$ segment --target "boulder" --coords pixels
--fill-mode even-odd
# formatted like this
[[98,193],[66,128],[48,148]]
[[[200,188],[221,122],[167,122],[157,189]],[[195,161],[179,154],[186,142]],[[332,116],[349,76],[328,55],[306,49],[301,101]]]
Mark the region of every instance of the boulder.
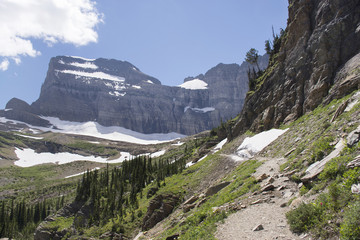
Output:
[[265,186],[261,189],[261,192],[270,191],[274,190],[275,188],[276,187],[272,184],[269,184]]
[[264,230],[264,228],[262,224],[257,225],[256,227],[254,227],[252,231],[259,231]]
[[208,191],[205,192],[205,196],[207,197],[211,196],[215,194],[221,190],[225,187],[229,185],[231,183],[229,182],[225,182],[221,183],[217,185],[213,186],[206,190]]
[[195,196],[195,195],[191,197],[182,204],[186,205],[191,204],[198,200],[199,198],[199,196]]
[[358,157],[354,157],[356,158],[347,164],[347,168],[351,168],[360,167],[360,155],[356,156]]
[[351,148],[352,147],[357,143],[359,142],[360,138],[360,125],[358,128],[350,133],[346,139],[347,141],[347,146]]

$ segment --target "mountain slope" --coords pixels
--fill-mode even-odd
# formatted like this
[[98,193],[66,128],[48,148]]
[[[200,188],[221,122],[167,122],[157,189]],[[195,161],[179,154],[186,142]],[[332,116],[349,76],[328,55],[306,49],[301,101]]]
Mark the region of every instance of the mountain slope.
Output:
[[[1,111],[0,115],[8,118],[45,126],[47,123],[39,119],[36,115],[57,117],[63,120],[79,122],[93,121],[105,126],[119,126],[142,133],[164,133],[175,132],[188,135],[211,129],[220,124],[221,120],[231,119],[241,110],[248,87],[246,70],[248,69],[248,64],[244,63],[240,66],[236,64],[220,64],[195,78],[187,78],[184,83],[176,87],[172,87],[161,85],[160,81],[143,73],[130,63],[111,59],[87,59],[76,57],[59,56],[51,59],[46,79],[42,87],[39,99],[29,106],[23,101],[16,99],[10,100],[6,107],[8,111]],[[268,56],[259,58],[260,65],[263,69],[267,66]]]

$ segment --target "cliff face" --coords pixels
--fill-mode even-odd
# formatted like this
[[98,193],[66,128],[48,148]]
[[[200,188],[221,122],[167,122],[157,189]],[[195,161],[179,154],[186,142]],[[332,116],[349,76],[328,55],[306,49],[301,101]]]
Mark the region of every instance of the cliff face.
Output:
[[260,88],[253,94],[247,97],[239,120],[234,128],[235,135],[249,128],[256,131],[277,127],[282,123],[292,121],[309,111],[313,109],[324,101],[329,101],[334,98],[343,96],[359,88],[359,74],[360,64],[358,55],[360,48],[360,0],[289,0],[289,16],[286,31],[281,44],[280,50],[273,63],[268,70],[268,74]]
[[[248,64],[244,63],[240,66],[236,64],[220,64],[195,78],[189,77],[181,86],[173,87],[161,85],[160,81],[143,73],[130,63],[116,60],[101,59],[87,59],[76,57],[59,56],[51,59],[46,79],[42,87],[39,99],[30,106],[25,106],[23,101],[16,99],[11,100],[8,104],[7,111],[0,112],[5,117],[34,124],[40,122],[38,115],[58,117],[63,120],[83,122],[88,121],[95,121],[105,126],[119,126],[143,133],[159,133],[176,132],[188,135],[197,133],[218,126],[222,120],[233,118],[241,111],[248,88],[247,74]],[[267,66],[268,56],[259,58],[263,69]],[[47,124],[41,122],[42,126]]]

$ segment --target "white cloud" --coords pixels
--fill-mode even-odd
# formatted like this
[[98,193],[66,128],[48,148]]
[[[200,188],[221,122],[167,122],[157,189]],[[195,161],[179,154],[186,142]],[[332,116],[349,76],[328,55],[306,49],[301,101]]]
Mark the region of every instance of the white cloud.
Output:
[[6,59],[4,59],[0,64],[0,70],[5,71],[7,70],[9,65],[9,61]]
[[[24,0],[0,0],[0,56],[12,58],[18,65],[20,62],[20,56],[28,56],[35,57],[41,54],[38,50],[34,49],[32,42],[33,39],[41,39],[50,46],[59,42],[73,44],[76,46],[81,46],[86,45],[92,42],[97,42],[98,36],[95,28],[98,23],[102,22],[102,16],[96,9],[94,0]],[[7,61],[3,60],[2,64]]]

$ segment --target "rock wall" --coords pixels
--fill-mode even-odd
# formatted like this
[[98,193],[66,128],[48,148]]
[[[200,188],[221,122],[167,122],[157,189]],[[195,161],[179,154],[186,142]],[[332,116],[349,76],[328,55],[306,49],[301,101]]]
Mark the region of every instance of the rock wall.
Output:
[[305,113],[314,109],[325,100],[329,101],[334,98],[343,96],[359,88],[359,63],[356,56],[360,49],[360,0],[289,0],[289,14],[287,26],[279,52],[271,66],[268,74],[260,88],[253,94],[247,97],[239,120],[233,128],[236,135],[248,129],[256,131],[277,127],[282,123],[293,121]]
[[[6,107],[8,111],[0,113],[8,118],[28,122],[33,124],[39,122],[42,126],[48,123],[41,122],[38,115],[58,117],[63,120],[82,122],[87,121],[95,121],[105,126],[119,126],[139,132],[146,133],[162,133],[175,132],[190,135],[218,126],[222,120],[226,120],[235,116],[241,111],[248,88],[247,74],[248,64],[244,63],[240,66],[236,64],[220,64],[195,78],[191,77],[187,78],[181,86],[173,87],[161,85],[160,81],[143,73],[130,63],[116,60],[102,59],[86,59],[78,57],[59,56],[51,59],[46,79],[42,87],[40,97],[30,106],[18,99],[11,100]],[[263,56],[259,61],[263,69],[267,66],[268,56]],[[196,86],[199,81],[203,86]]]

